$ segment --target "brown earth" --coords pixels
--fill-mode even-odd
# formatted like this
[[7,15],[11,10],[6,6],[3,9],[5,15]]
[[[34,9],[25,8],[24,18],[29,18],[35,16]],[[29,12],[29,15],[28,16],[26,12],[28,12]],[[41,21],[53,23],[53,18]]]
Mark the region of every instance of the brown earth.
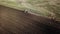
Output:
[[0,34],[60,34],[60,22],[56,21],[52,19],[47,18],[40,16],[33,15],[28,13],[24,13],[24,11],[14,9],[2,6],[0,6]]

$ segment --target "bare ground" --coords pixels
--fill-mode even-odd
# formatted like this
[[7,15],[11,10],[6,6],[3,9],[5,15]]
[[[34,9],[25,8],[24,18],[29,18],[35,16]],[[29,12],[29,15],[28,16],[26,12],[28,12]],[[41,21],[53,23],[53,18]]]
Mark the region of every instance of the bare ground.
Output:
[[0,6],[0,34],[60,34],[60,22],[55,21],[41,16],[38,16],[27,13],[24,13],[24,11],[14,9],[2,6]]

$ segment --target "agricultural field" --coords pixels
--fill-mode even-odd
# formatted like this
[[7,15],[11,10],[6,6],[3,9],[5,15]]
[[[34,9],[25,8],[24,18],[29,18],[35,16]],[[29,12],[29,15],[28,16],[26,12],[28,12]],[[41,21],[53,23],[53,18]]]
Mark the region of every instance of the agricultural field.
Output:
[[29,12],[40,15],[40,16],[44,16],[49,17],[60,19],[60,0],[0,0],[0,5],[8,6],[9,7],[20,10],[27,10]]

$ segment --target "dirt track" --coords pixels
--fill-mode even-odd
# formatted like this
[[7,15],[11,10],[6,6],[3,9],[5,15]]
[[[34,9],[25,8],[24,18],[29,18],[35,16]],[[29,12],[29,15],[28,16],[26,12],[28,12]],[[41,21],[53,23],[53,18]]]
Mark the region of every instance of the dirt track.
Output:
[[[8,8],[8,7],[0,6],[0,34],[53,34],[54,33],[54,34],[60,34],[60,24],[57,23],[55,24],[53,21],[47,18],[41,17],[41,16],[35,16],[36,15],[28,14],[28,13],[24,13],[24,11],[15,10],[16,9]],[[58,27],[57,26],[58,26]],[[57,31],[57,32],[56,31]],[[56,32],[56,33],[55,33]]]

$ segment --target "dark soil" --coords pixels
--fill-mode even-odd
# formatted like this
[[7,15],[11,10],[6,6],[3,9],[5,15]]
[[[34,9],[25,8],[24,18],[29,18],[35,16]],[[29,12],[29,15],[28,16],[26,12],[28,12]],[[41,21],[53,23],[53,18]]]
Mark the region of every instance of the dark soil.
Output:
[[14,9],[2,6],[0,6],[0,34],[60,34],[60,22],[53,20],[51,20],[51,19],[40,16],[33,15],[28,13],[24,13],[24,11]]

